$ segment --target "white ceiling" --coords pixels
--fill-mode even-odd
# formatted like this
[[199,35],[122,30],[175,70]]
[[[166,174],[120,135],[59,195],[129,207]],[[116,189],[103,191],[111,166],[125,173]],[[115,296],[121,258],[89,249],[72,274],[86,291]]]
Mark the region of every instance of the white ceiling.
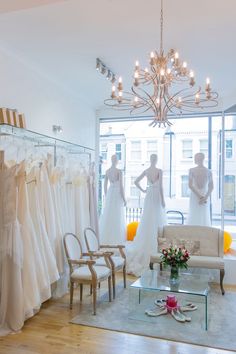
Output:
[[[160,0],[34,0],[0,0],[0,49],[7,51],[29,64],[34,68],[83,99],[95,108],[102,107],[104,99],[110,94],[110,84],[95,69],[95,60],[97,56],[116,73],[121,74],[128,83],[133,69],[133,63],[138,58],[144,67],[147,61],[148,53],[152,50],[159,47],[159,16]],[[181,57],[187,61],[196,74],[198,83],[202,83],[206,76],[210,76],[213,86],[219,91],[225,108],[236,102],[236,67],[235,63],[236,53],[236,47],[234,43],[234,36],[236,32],[236,0],[177,0],[164,0],[165,9],[164,38],[165,49],[176,48],[180,53]]]

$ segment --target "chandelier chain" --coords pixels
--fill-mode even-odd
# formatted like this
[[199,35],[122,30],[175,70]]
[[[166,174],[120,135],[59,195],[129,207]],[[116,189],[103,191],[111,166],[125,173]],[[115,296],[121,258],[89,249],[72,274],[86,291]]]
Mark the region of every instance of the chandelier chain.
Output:
[[161,0],[161,5],[160,20],[160,53],[164,52],[163,51],[163,0]]

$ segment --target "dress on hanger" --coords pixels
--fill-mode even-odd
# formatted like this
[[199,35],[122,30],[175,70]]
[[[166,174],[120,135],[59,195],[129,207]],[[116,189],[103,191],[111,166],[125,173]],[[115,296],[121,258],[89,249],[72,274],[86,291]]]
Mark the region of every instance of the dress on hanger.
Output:
[[29,204],[30,212],[31,216],[38,239],[39,245],[43,259],[45,276],[49,277],[48,278],[48,285],[50,289],[50,285],[59,279],[59,274],[57,268],[56,259],[51,246],[47,233],[43,219],[41,213],[39,201],[38,187],[39,183],[39,173],[36,171],[39,170],[39,167],[33,166],[27,176],[27,183],[29,199]]
[[27,194],[26,182],[25,163],[24,161],[20,163],[17,176],[18,190],[18,197],[17,214],[21,229],[24,255],[23,262],[23,268],[22,277],[24,293],[25,320],[30,317],[40,308],[42,302],[46,301],[50,297],[51,293],[48,281],[48,275],[45,273],[39,240],[34,228],[29,209],[28,192]]
[[22,283],[23,253],[23,247],[21,235],[20,225],[17,218],[17,210],[18,194],[16,174],[17,174],[17,166],[15,166],[1,170],[0,171],[0,238],[0,322],[0,335],[4,335],[11,331],[18,331],[23,326],[25,318],[24,309],[24,293]]
[[167,223],[165,210],[162,205],[161,201],[160,186],[160,182],[158,177],[157,180],[152,182],[153,181],[148,180],[148,186],[146,196],[145,196],[143,212],[140,223],[138,227],[136,235],[133,241],[126,244],[127,260],[127,272],[140,276],[142,272],[148,268],[150,261],[150,256],[152,253],[157,251],[157,240],[158,228],[162,227]]
[[[191,191],[189,203],[189,212],[187,220],[187,224],[190,225],[211,226],[210,209],[210,204],[209,197],[206,202],[207,203],[199,204],[199,199],[195,193]],[[200,195],[206,195],[209,185],[212,181],[212,172],[205,167],[197,167],[189,169],[189,178],[191,178],[193,183],[193,187],[198,191]]]
[[115,245],[120,244],[124,244],[126,240],[126,228],[124,208],[124,202],[122,198],[121,192],[120,173],[117,180],[113,180],[109,179],[110,185],[107,192],[104,205],[104,208],[99,221],[99,228],[100,242],[103,244]]

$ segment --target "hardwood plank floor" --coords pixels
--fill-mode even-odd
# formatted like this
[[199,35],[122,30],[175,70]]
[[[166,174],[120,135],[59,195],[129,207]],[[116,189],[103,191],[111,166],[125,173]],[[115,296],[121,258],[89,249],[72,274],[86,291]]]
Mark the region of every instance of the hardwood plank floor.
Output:
[[78,300],[78,293],[76,290],[75,295],[75,302],[73,310],[69,310],[68,304],[69,300],[68,294],[59,300],[50,300],[44,303],[40,311],[37,315],[25,322],[25,325],[21,333],[0,337],[0,353],[3,354],[132,354],[201,354],[224,354],[233,352],[174,342],[135,335],[70,324],[69,320],[77,314],[81,305]]

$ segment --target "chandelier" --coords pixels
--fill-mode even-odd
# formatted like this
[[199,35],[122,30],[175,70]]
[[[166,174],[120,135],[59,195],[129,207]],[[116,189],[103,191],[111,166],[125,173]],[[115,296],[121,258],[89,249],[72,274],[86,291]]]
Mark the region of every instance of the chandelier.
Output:
[[188,69],[187,62],[180,60],[179,53],[172,48],[167,54],[164,53],[163,46],[163,0],[161,0],[160,23],[160,51],[154,51],[150,53],[149,66],[143,69],[137,60],[135,64],[132,87],[130,92],[123,91],[122,77],[119,77],[117,86],[113,83],[111,95],[111,98],[105,100],[104,104],[115,109],[122,110],[128,110],[132,114],[141,114],[150,111],[154,112],[154,118],[150,125],[153,126],[169,126],[172,124],[168,119],[168,114],[180,115],[184,112],[195,112],[200,110],[217,106],[218,92],[212,91],[209,78],[206,79],[206,83],[203,90],[200,86],[196,87],[194,71]]

